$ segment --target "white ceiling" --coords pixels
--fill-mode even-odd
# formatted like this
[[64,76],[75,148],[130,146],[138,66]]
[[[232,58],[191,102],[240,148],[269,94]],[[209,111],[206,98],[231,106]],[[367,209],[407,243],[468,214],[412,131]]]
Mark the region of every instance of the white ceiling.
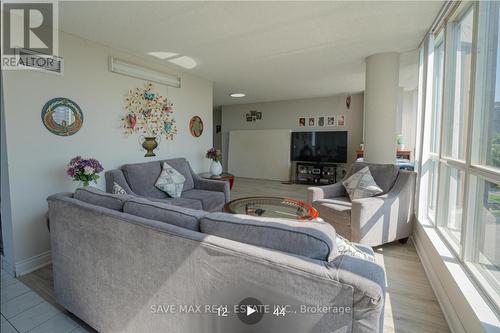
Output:
[[[150,52],[172,52],[193,58],[198,65],[187,71],[214,82],[214,105],[221,105],[325,96],[364,90],[365,57],[382,52],[402,52],[400,84],[404,87],[413,89],[416,85],[416,49],[443,3],[435,1],[361,2],[137,2],[60,2],[60,27],[64,31],[157,61],[168,63],[168,60],[159,60],[146,54]],[[229,97],[229,92],[245,92],[248,97],[237,99]]]

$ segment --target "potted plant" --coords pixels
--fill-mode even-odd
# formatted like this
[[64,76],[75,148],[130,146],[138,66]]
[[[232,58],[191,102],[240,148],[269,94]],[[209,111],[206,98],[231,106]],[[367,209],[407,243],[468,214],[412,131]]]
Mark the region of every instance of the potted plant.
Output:
[[404,142],[403,135],[402,134],[398,134],[396,139],[397,147],[398,150],[404,150],[405,146],[404,147]]
[[84,159],[80,156],[76,156],[67,164],[66,169],[68,175],[75,181],[81,182],[82,186],[88,186],[91,181],[97,184],[97,180],[101,177],[98,174],[104,170],[100,162],[93,158]]
[[214,176],[219,176],[222,172],[221,157],[221,151],[214,148],[210,148],[207,152],[205,157],[212,160],[212,162],[210,166],[210,173]]

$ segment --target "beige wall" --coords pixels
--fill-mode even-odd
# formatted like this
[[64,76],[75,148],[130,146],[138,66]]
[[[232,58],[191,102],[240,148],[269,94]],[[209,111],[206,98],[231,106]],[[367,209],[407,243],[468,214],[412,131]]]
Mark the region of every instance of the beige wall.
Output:
[[[60,35],[60,52],[64,60],[64,76],[29,71],[7,71],[3,73],[4,79],[6,135],[11,208],[12,234],[14,242],[14,258],[6,258],[22,271],[39,262],[45,261],[49,253],[49,235],[45,223],[47,209],[46,196],[63,191],[73,191],[77,186],[65,173],[65,165],[72,157],[79,155],[98,158],[106,169],[113,169],[125,163],[150,161],[156,158],[145,158],[138,143],[138,136],[125,137],[120,128],[120,118],[123,113],[124,98],[129,89],[144,86],[144,81],[108,72],[108,57],[112,55],[145,66],[181,76],[182,88],[173,88],[155,84],[158,92],[169,97],[173,102],[179,133],[174,140],[161,142],[156,159],[186,157],[196,171],[208,171],[209,161],[204,158],[205,151],[212,146],[212,83],[188,74],[179,72],[171,67],[155,65],[91,42],[65,34]],[[48,100],[60,96],[67,97],[78,103],[84,114],[83,128],[71,137],[61,137],[50,133],[41,122],[41,109]],[[205,126],[204,134],[199,138],[192,137],[188,130],[189,118],[197,114],[203,119]],[[104,173],[97,187],[104,188]]]
[[[352,163],[355,159],[355,151],[359,146],[362,141],[363,119],[363,93],[352,95],[352,100],[350,110],[347,110],[345,103],[346,95],[342,95],[318,98],[303,99],[264,103],[246,104],[227,106],[222,106],[222,139],[223,161],[224,167],[227,168],[227,152],[229,133],[231,130],[260,129],[289,129],[293,131],[329,131],[334,130],[341,131],[343,130],[348,131],[348,164]],[[317,117],[322,116],[331,116],[334,115],[345,115],[346,126],[342,128],[336,127],[298,127],[298,118],[302,116],[306,117],[311,116]],[[262,112],[262,119],[255,122],[246,122],[245,115],[249,110],[254,110]]]

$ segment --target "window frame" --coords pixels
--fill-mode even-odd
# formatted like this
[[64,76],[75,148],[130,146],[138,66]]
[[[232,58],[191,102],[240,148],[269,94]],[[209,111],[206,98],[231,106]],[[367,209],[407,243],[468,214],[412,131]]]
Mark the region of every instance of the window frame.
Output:
[[[417,137],[419,151],[417,163],[418,179],[416,192],[418,197],[416,208],[418,218],[430,223],[470,277],[472,282],[492,307],[498,312],[500,308],[500,293],[497,292],[500,282],[487,276],[490,272],[480,268],[477,259],[481,250],[479,240],[474,237],[480,233],[481,223],[476,218],[478,209],[475,203],[476,197],[471,195],[471,191],[476,191],[476,184],[472,184],[472,178],[495,183],[500,185],[500,168],[480,164],[479,159],[475,159],[474,138],[474,120],[477,126],[478,119],[473,119],[477,106],[475,100],[485,97],[476,93],[478,46],[480,18],[480,14],[487,9],[479,2],[462,2],[442,21],[439,30],[429,33],[420,46],[419,63],[422,67],[421,73],[419,68],[419,88],[423,89],[418,101],[421,108],[418,115],[420,133]],[[470,13],[473,9],[472,37],[468,109],[468,114],[464,118],[463,139],[465,143],[463,160],[447,156],[443,153],[445,149],[445,117],[447,110],[453,110],[454,87],[453,94],[445,93],[451,83],[455,84],[456,69],[455,60],[452,53],[457,51],[454,44],[450,44],[453,25]],[[442,181],[443,173],[442,167],[452,167],[464,173],[464,193],[462,203],[462,211],[461,232],[459,246],[442,230],[441,211],[444,202],[448,201],[449,192],[443,190]],[[440,34],[444,40],[444,50],[441,116],[439,127],[439,147],[437,153],[431,151],[430,142],[423,130],[433,116],[430,112],[434,112],[434,78],[429,76],[434,74],[433,68],[435,64],[434,57],[431,62],[428,55],[434,51],[434,41]],[[438,200],[435,213],[435,222],[430,218],[428,213],[430,182],[422,166],[430,160],[436,160],[438,164],[438,171],[437,180],[438,184],[437,193]],[[430,79],[433,83],[429,86]]]

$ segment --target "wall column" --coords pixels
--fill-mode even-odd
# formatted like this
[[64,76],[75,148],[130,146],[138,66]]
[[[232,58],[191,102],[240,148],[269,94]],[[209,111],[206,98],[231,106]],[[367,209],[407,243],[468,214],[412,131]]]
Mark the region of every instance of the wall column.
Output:
[[372,55],[366,59],[366,72],[364,102],[365,113],[364,122],[364,161],[372,163],[390,163],[394,164],[396,160],[396,124],[399,93],[399,54],[390,52]]

